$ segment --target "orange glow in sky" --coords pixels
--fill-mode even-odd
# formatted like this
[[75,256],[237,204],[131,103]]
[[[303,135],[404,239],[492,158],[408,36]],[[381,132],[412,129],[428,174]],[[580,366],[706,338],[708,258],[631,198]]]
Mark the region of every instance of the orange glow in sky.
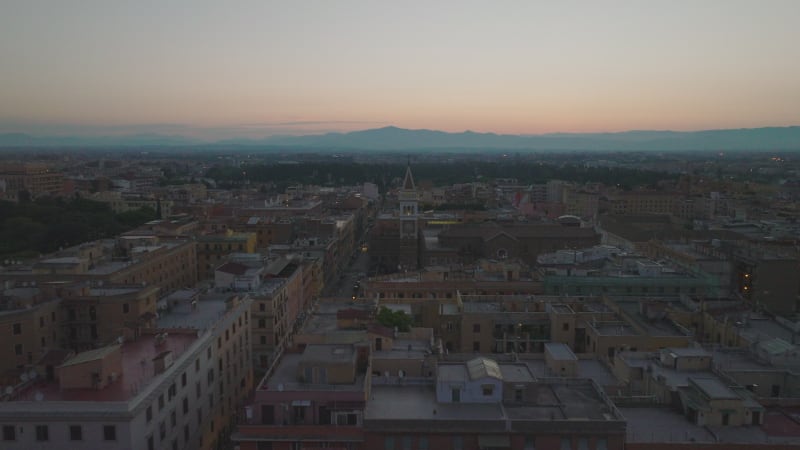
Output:
[[0,131],[52,131],[63,127],[82,127],[88,131],[129,130],[197,133],[210,137],[344,131],[385,126],[523,134],[664,129],[683,130],[800,125],[800,58],[794,57],[800,37],[800,1],[684,1],[506,2],[233,1],[41,2],[4,1],[0,27]]

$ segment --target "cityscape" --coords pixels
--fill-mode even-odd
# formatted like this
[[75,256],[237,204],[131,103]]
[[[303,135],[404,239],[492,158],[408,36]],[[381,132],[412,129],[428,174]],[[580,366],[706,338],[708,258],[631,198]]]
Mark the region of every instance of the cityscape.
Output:
[[612,2],[576,3],[336,2],[36,2],[8,2],[0,6],[0,348],[0,450],[784,450],[800,448],[800,61],[790,57],[799,38],[797,2]]

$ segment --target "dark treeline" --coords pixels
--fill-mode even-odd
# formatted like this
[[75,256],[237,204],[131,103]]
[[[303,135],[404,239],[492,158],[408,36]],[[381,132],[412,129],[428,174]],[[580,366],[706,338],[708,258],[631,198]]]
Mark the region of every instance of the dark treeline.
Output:
[[[671,179],[674,175],[661,172],[623,168],[589,167],[578,165],[551,165],[540,163],[455,162],[451,163],[413,163],[412,170],[417,181],[429,181],[438,186],[477,181],[486,181],[498,178],[516,178],[520,184],[544,183],[554,179],[577,182],[596,182],[628,188],[642,185],[653,186],[660,180]],[[281,188],[294,183],[338,186],[372,182],[377,184],[382,190],[404,174],[404,166],[396,164],[343,163],[310,163],[267,165],[263,164],[247,165],[240,167],[215,167],[208,170],[207,176],[216,180],[224,186],[238,183],[245,179],[252,182],[270,182]]]
[[83,199],[66,200],[59,198],[41,198],[34,201],[22,201],[18,203],[0,201],[0,254],[3,258],[19,256],[23,257],[55,251],[59,249],[95,239],[112,237],[156,218],[156,212],[148,208],[116,214],[110,208],[107,204]]

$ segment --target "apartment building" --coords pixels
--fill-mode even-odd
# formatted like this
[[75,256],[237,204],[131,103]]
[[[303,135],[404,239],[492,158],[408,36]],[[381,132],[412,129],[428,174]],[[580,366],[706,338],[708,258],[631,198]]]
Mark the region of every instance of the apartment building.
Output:
[[82,282],[60,290],[62,312],[60,326],[64,337],[62,347],[78,351],[87,350],[115,342],[120,338],[134,338],[140,327],[152,327],[155,322],[160,289],[156,286],[128,285],[105,285],[101,286],[96,283]]
[[10,200],[17,200],[20,192],[25,191],[29,193],[33,198],[42,195],[56,195],[62,193],[64,181],[62,174],[48,166],[42,164],[30,163],[7,163],[0,165],[0,180],[5,187],[5,197]]
[[144,284],[148,286],[156,286],[160,289],[159,294],[165,295],[172,291],[194,285],[197,280],[197,261],[194,241],[182,240],[162,240],[150,236],[147,245],[123,246],[123,240],[101,240],[67,249],[44,257],[28,266],[13,266],[0,270],[0,281],[13,283],[18,286],[30,286],[44,282],[50,283],[84,281],[116,285]]
[[3,385],[17,384],[19,376],[26,372],[28,367],[41,359],[50,350],[60,347],[62,339],[62,329],[60,325],[60,311],[61,299],[37,287],[10,287],[0,292],[0,331],[4,337],[4,343],[0,348],[0,375]]
[[337,344],[309,344],[300,352],[286,352],[273,372],[263,379],[255,391],[253,402],[247,409],[246,420],[240,425],[232,440],[243,450],[256,450],[266,448],[277,450],[290,450],[298,448],[340,448],[356,450],[381,448],[365,446],[363,435],[364,407],[370,396],[371,368],[369,345]]
[[38,366],[28,373],[22,382],[6,390],[0,403],[1,445],[4,449],[155,449],[215,449],[230,431],[232,418],[252,387],[249,344],[249,297],[204,297],[197,301],[173,305],[170,311],[161,315],[156,327],[143,330],[132,339],[121,339],[114,344],[83,352],[63,354],[51,376]]
[[524,363],[498,363],[489,358],[478,357],[463,363],[440,362],[437,367],[435,379],[428,383],[373,385],[364,415],[364,441],[367,449],[433,449],[444,448],[466,450],[491,449],[546,450],[579,449],[623,449],[625,440],[625,419],[601,389],[589,379],[537,379]]
[[197,237],[197,279],[200,280],[214,278],[214,270],[224,262],[231,253],[254,253],[256,248],[256,233],[250,233],[234,232],[229,229],[222,233],[202,235]]

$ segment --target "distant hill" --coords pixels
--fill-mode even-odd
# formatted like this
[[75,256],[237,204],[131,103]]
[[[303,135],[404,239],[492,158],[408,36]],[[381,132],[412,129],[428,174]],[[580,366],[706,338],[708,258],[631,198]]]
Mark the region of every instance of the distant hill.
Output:
[[261,143],[271,145],[326,148],[392,150],[420,150],[427,149],[484,150],[488,149],[505,150],[576,151],[615,151],[650,150],[667,151],[712,150],[739,151],[800,150],[800,127],[781,127],[746,129],[714,130],[691,132],[655,131],[633,131],[614,133],[563,133],[536,135],[505,135],[471,132],[451,133],[429,130],[412,130],[393,127],[387,127],[363,131],[265,139]]
[[482,150],[545,151],[776,151],[800,151],[800,126],[741,129],[711,130],[691,132],[657,131],[632,131],[613,133],[560,133],[536,135],[503,135],[491,133],[477,133],[469,131],[454,133],[431,130],[412,130],[390,126],[382,128],[351,132],[296,136],[277,136],[260,139],[233,139],[211,142],[202,142],[181,136],[150,134],[122,136],[35,136],[18,133],[0,134],[0,147],[16,147],[136,146],[191,147],[206,148],[239,146],[250,147],[316,150],[379,150],[386,151],[431,150],[476,151]]

